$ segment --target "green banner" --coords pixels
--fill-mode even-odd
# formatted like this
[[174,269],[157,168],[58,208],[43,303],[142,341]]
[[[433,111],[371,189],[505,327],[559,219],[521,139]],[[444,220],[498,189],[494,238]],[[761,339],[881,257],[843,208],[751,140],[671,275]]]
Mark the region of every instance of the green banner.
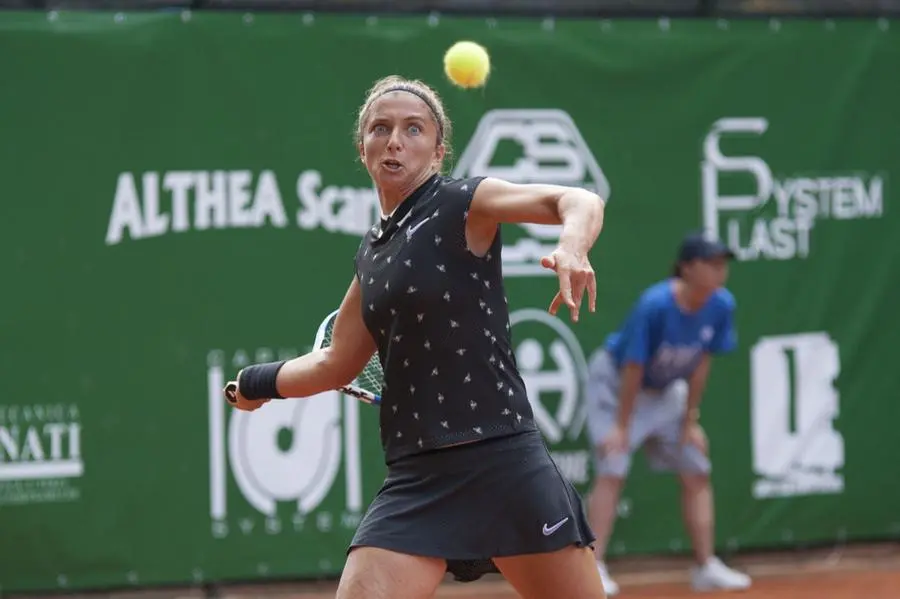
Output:
[[[895,535],[900,531],[900,478],[894,475],[900,375],[891,354],[900,332],[893,310],[900,293],[900,221],[891,205],[900,164],[899,78],[900,40],[891,22],[564,21],[190,13],[4,13],[0,14],[0,117],[3,121],[3,281],[0,426],[0,588],[4,591],[330,575],[340,572],[347,543],[384,475],[376,410],[333,392],[303,401],[272,403],[248,416],[225,407],[219,390],[241,365],[307,351],[321,318],[337,306],[352,277],[357,240],[377,216],[377,200],[352,143],[355,114],[373,80],[392,72],[428,80],[443,96],[455,128],[452,173],[587,186],[609,197],[606,229],[592,256],[599,280],[598,312],[576,323],[546,314],[557,281],[537,263],[559,236],[554,227],[507,226],[503,254],[517,355],[540,425],[562,470],[585,492],[592,477],[583,406],[586,363],[644,287],[666,275],[681,234],[700,225],[715,229],[739,254],[729,285],[738,300],[739,350],[715,363],[702,414],[711,442],[717,500],[717,546],[732,549]],[[686,550],[675,478],[652,475],[638,459],[625,492],[611,549],[614,554]],[[442,73],[441,53],[457,39],[474,39],[489,48],[494,68],[487,88],[469,92],[449,86]]]

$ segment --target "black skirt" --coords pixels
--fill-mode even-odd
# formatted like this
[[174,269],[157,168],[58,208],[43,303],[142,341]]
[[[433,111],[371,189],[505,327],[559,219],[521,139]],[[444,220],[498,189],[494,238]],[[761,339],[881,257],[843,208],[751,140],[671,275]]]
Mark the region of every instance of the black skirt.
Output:
[[357,529],[348,551],[361,546],[377,547],[408,554],[446,559],[448,571],[459,581],[472,581],[497,570],[491,558],[555,551],[570,545],[589,546],[596,540],[588,524],[580,496],[554,463],[539,431],[528,431],[519,434],[445,448],[400,459],[388,466],[387,477]]

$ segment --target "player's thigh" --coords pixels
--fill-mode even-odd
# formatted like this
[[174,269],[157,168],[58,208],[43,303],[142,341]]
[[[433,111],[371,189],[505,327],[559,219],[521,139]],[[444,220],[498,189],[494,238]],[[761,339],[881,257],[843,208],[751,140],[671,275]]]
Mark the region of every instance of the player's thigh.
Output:
[[510,583],[523,599],[602,599],[606,597],[593,554],[590,548],[571,545],[558,551],[500,558],[494,558],[494,562],[506,580]]
[[441,582],[446,571],[446,561],[439,559],[410,555],[373,547],[358,547],[351,551],[344,567],[335,599],[430,599]]
[[633,453],[645,444],[659,425],[654,400],[641,392],[637,398],[628,429],[628,450],[612,454],[605,452],[603,445],[618,419],[618,407],[606,405],[596,406],[588,410],[588,422],[593,448],[594,470],[597,477],[625,479],[630,471]]
[[711,463],[707,452],[702,451],[696,446],[682,442],[682,422],[680,417],[664,427],[648,440],[645,447],[646,457],[651,468],[658,471],[674,471],[682,475],[683,481],[690,482],[694,479],[700,480],[709,476],[711,469]]
[[630,450],[623,453],[608,454],[604,451],[603,445],[614,425],[616,417],[612,410],[607,408],[596,407],[588,412],[588,422],[592,448],[592,456],[594,463],[594,471],[598,477],[619,478],[624,478],[630,469]]
[[616,394],[607,379],[599,378],[592,381],[587,393],[585,404],[586,410],[586,421],[589,437],[594,446],[601,444],[608,435],[616,421],[616,416],[618,409]]

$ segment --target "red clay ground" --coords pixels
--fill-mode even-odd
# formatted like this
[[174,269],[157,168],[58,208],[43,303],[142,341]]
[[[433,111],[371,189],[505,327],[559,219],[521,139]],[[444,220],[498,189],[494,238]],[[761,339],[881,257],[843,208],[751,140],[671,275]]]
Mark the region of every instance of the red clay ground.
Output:
[[[872,546],[739,557],[728,562],[755,577],[752,590],[740,593],[715,593],[695,594],[690,590],[687,580],[687,563],[680,559],[630,559],[612,563],[611,569],[623,590],[617,599],[641,598],[646,599],[900,599],[900,542]],[[219,599],[334,599],[334,583],[304,584],[300,583],[220,588],[215,596]],[[519,597],[502,579],[492,578],[486,581],[468,584],[448,583],[439,590],[434,599],[515,599]],[[175,590],[85,595],[84,599],[183,599],[204,597],[200,590]],[[553,599],[577,599],[561,597]]]
[[[689,588],[687,574],[688,563],[682,559],[628,559],[610,565],[623,590],[617,599],[641,598],[655,599],[900,599],[900,542],[870,546],[744,556],[729,562],[755,577],[752,590],[740,593],[693,593]],[[489,581],[468,584],[448,583],[439,590],[434,599],[515,599],[519,597],[502,579],[493,578]],[[254,599],[264,594],[269,599],[333,599],[334,585],[320,585],[319,589],[283,586],[278,588],[231,588],[222,593],[222,599]]]

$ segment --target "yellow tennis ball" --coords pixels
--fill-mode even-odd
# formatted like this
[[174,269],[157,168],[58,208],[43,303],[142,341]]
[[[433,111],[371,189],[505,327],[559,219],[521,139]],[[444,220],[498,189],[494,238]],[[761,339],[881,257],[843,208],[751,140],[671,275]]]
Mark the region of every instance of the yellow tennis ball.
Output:
[[444,55],[444,71],[448,78],[455,84],[464,88],[481,87],[486,81],[490,72],[490,59],[485,47],[471,41],[459,41],[451,46]]

